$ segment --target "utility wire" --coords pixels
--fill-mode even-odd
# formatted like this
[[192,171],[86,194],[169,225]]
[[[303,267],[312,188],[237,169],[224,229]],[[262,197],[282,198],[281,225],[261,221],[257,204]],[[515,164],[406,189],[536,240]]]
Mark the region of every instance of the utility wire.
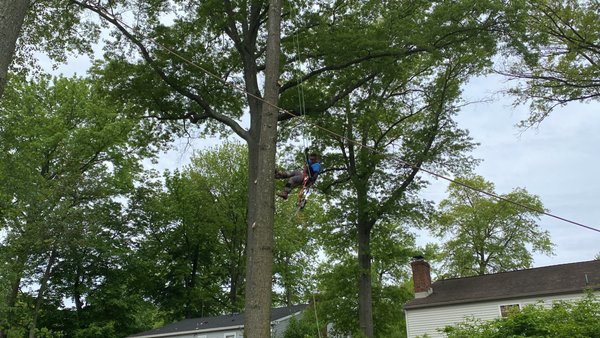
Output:
[[[512,204],[531,211],[574,225],[600,233],[600,229],[577,222],[551,213],[544,210],[540,210],[536,208],[517,202],[511,200],[493,193],[471,186],[422,167],[419,167],[402,159],[394,154],[390,155],[406,166],[423,171],[433,176],[461,186],[477,192]],[[175,51],[161,44],[154,39],[141,33],[114,16],[115,20],[125,27],[135,32],[140,36],[148,40],[191,66],[200,70],[209,76],[223,83],[224,84],[277,109],[282,112],[294,117],[302,117],[303,114],[299,115],[278,106],[266,100],[259,96],[246,91],[243,87],[233,84],[213,73],[209,70],[189,60]],[[382,152],[372,147],[360,143],[311,121],[307,121],[314,127],[339,138],[354,144],[359,147],[363,147],[375,153],[382,154]]]

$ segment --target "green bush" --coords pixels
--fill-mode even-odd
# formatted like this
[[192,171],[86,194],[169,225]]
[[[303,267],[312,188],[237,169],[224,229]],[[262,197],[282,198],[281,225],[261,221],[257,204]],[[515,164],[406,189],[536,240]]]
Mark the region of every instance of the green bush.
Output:
[[564,301],[556,302],[547,308],[541,303],[526,306],[520,311],[515,311],[507,317],[485,322],[478,320],[468,320],[455,326],[446,327],[443,331],[451,338],[494,338],[517,337],[582,337],[600,338],[600,303],[597,297],[589,292],[586,297],[578,301]]

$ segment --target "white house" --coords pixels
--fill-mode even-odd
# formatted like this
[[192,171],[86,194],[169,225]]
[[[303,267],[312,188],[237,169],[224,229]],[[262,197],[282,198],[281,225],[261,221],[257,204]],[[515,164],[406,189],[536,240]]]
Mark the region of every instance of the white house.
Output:
[[424,336],[435,337],[446,337],[439,329],[459,323],[470,317],[489,320],[506,315],[509,309],[539,302],[550,305],[555,301],[566,300],[575,300],[583,297],[585,289],[600,290],[600,260],[557,265],[471,277],[441,280],[431,283],[430,265],[418,256],[412,263],[415,298],[407,303],[404,307],[406,319],[407,333],[408,338]]
[[[163,327],[129,336],[129,338],[242,338],[244,326],[244,314],[232,314],[219,316],[188,319],[167,325]],[[288,307],[276,308],[271,310],[271,338],[278,338],[282,337],[289,324],[291,318],[295,316],[299,316],[308,305],[305,304]]]

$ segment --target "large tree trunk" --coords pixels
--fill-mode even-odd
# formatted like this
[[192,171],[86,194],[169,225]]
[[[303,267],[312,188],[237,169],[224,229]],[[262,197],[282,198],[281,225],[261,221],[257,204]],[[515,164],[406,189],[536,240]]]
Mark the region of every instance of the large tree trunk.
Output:
[[0,0],[0,96],[1,98],[5,87],[8,69],[13,57],[16,46],[16,42],[20,34],[21,30],[27,11],[29,4],[29,0]]
[[37,322],[39,317],[39,313],[41,308],[44,295],[48,287],[48,285],[52,272],[56,258],[56,251],[52,250],[49,256],[48,260],[48,264],[41,279],[37,297],[36,298],[34,311],[33,315],[32,322],[29,333],[29,338],[35,338],[35,331],[37,327]]
[[371,255],[370,242],[372,225],[366,220],[361,221],[359,215],[358,230],[358,251],[359,267],[360,271],[359,276],[359,324],[361,332],[368,338],[374,338],[374,326],[373,319],[372,302]]
[[279,75],[281,0],[271,0],[269,8],[264,93],[264,98],[267,103],[262,103],[260,113],[251,111],[251,127],[248,141],[249,157],[249,205],[247,231],[248,240],[247,247],[247,257],[245,315],[245,337],[270,337],[270,315],[271,303],[274,237],[273,233],[274,217],[274,177],[278,110],[274,105],[278,105],[278,91],[277,82]]
[[[369,215],[369,205],[368,196],[369,192],[368,185],[369,176],[360,177],[358,170],[357,158],[362,156],[355,151],[354,144],[348,142],[348,170],[352,180],[356,195],[356,205],[355,210],[357,217],[357,221],[356,225],[357,231],[359,272],[358,291],[359,309],[359,327],[364,336],[370,338],[374,338],[374,328],[372,307],[371,252],[370,246],[371,232],[375,222]],[[352,138],[354,128],[352,112],[349,96],[346,101],[347,127],[348,139]],[[364,147],[361,151],[365,151]]]

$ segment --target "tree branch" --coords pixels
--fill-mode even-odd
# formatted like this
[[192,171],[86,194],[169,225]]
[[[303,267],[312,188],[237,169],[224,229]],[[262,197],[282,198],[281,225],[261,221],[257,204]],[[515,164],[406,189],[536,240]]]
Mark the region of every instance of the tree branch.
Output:
[[282,93],[289,89],[294,87],[316,76],[325,72],[344,69],[363,62],[376,59],[388,57],[404,57],[426,51],[428,49],[415,47],[413,48],[396,52],[386,52],[370,54],[357,58],[341,64],[322,67],[322,68],[313,71],[305,75],[301,78],[291,80],[284,84],[280,88],[280,93]]
[[288,120],[292,118],[302,116],[300,115],[309,116],[320,114],[324,112],[335,104],[342,99],[346,97],[355,90],[360,87],[372,80],[379,74],[377,73],[373,73],[361,79],[360,79],[350,86],[338,93],[329,98],[330,99],[319,107],[305,107],[306,110],[304,114],[301,114],[300,112],[292,110],[288,112],[281,112],[278,117],[278,121],[283,121]]
[[[137,46],[144,60],[165,83],[179,94],[186,97],[200,105],[204,110],[206,115],[226,125],[239,136],[246,141],[248,138],[248,132],[243,128],[234,120],[212,109],[207,101],[200,96],[179,85],[175,80],[170,78],[157,64],[150,54],[148,50],[143,43],[124,27],[117,18],[106,12],[102,7],[91,5],[85,2],[81,2],[77,0],[73,0],[74,3],[84,8],[92,11],[96,13],[102,18],[110,23],[126,37],[132,43]],[[183,116],[182,119],[189,117]]]

